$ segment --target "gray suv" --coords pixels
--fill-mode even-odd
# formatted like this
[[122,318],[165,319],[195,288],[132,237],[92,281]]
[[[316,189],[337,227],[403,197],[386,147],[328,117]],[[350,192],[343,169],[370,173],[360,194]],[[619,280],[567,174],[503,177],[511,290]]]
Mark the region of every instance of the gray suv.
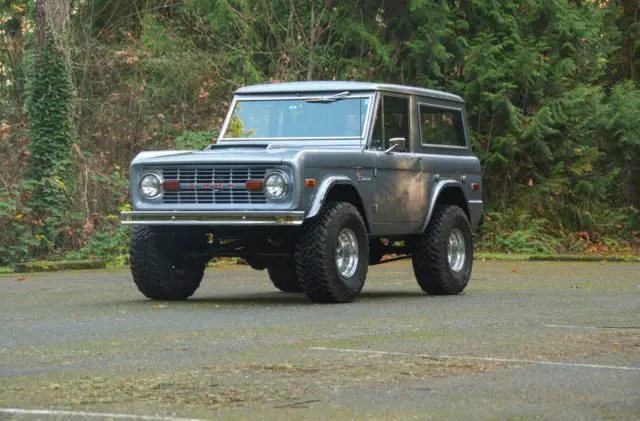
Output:
[[458,294],[466,287],[472,271],[472,233],[482,220],[483,208],[480,161],[472,153],[463,100],[458,96],[434,90],[387,84],[331,81],[283,83],[248,86],[236,91],[216,144],[201,150],[141,152],[133,159],[130,170],[130,191],[133,210],[121,213],[122,223],[133,225],[130,253],[130,265],[134,281],[143,295],[156,300],[179,300],[189,298],[200,285],[208,260],[217,256],[242,257],[253,269],[266,270],[274,286],[285,292],[303,292],[314,302],[351,302],[364,286],[369,265],[380,264],[386,254],[410,255],[418,285],[428,294]]

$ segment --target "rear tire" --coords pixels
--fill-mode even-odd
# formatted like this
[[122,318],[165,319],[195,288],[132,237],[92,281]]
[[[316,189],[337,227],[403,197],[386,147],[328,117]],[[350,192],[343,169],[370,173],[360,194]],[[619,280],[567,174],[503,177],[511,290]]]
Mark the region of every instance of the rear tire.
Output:
[[189,297],[197,290],[203,277],[207,259],[188,259],[184,257],[184,244],[170,231],[159,227],[141,226],[133,226],[130,248],[130,266],[134,281],[140,292],[150,299],[159,300],[183,300]]
[[270,279],[275,287],[284,292],[291,293],[303,292],[297,277],[295,265],[293,259],[277,263],[267,268]]
[[415,275],[418,283],[424,292],[435,295],[458,294],[463,291],[469,281],[472,269],[473,255],[472,234],[468,218],[460,207],[453,205],[440,205],[435,208],[434,214],[425,231],[415,245],[412,255],[412,261]]
[[380,263],[387,252],[387,248],[381,239],[374,239],[370,241],[369,248],[369,265],[375,265]]
[[347,202],[329,202],[323,207],[318,216],[304,223],[296,248],[295,261],[301,287],[307,296],[314,302],[335,303],[350,302],[359,294],[364,285],[368,269],[369,249],[368,235],[363,219],[356,207]]

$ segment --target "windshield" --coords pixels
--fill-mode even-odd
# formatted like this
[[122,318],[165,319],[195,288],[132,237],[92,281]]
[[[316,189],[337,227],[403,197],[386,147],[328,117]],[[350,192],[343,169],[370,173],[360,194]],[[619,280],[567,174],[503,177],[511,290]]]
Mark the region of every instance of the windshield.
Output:
[[329,96],[324,98],[256,100],[237,100],[227,127],[222,137],[226,139],[246,139],[277,138],[285,139],[318,138],[358,138],[363,136],[365,121],[370,102],[370,97],[360,98],[333,97]]

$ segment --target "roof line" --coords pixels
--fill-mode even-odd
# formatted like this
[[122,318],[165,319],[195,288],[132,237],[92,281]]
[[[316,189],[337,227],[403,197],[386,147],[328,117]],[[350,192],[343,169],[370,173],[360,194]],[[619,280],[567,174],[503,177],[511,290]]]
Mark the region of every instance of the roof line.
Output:
[[406,85],[369,82],[351,81],[301,81],[299,82],[275,82],[245,86],[240,88],[235,91],[236,94],[269,94],[299,92],[314,92],[343,91],[347,90],[352,91],[381,91],[423,96],[457,102],[464,102],[460,96],[448,92]]

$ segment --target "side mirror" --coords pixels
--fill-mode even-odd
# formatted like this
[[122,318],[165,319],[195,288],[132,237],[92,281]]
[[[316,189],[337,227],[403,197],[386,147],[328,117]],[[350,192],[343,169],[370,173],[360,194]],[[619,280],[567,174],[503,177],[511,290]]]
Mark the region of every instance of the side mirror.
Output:
[[406,151],[406,139],[402,137],[397,137],[389,139],[389,147],[385,152],[386,154],[393,152],[391,151],[404,152]]

